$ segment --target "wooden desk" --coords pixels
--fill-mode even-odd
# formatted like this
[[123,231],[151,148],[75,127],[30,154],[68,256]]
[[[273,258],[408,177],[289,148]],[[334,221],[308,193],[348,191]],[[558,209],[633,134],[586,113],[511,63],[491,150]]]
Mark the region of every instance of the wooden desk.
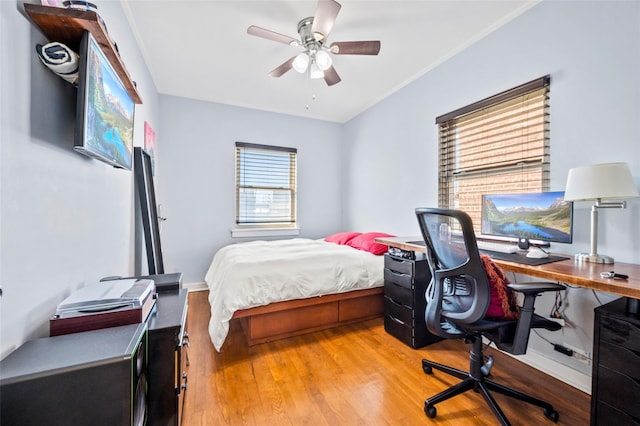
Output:
[[[523,274],[543,279],[610,293],[624,297],[596,308],[594,330],[591,410],[591,425],[604,424],[631,424],[632,415],[639,413],[635,397],[640,391],[640,369],[636,368],[629,370],[629,366],[638,365],[640,358],[635,352],[640,345],[640,265],[617,262],[609,265],[584,262],[576,262],[574,258],[535,266],[494,259],[495,263],[505,270]],[[421,237],[376,238],[379,243],[409,251],[426,252],[425,246],[410,241],[422,241]],[[600,278],[600,272],[613,271],[630,276],[628,280],[605,278]]]
[[[618,262],[611,264],[599,264],[584,262],[577,262],[571,259],[535,266],[494,259],[495,263],[505,270],[544,279],[596,290],[640,300],[640,265]],[[409,251],[426,252],[426,248],[422,245],[409,243],[412,241],[422,241],[422,237],[394,237],[390,238],[377,238],[376,242]],[[628,280],[601,278],[599,273],[613,270],[618,273],[630,276]]]

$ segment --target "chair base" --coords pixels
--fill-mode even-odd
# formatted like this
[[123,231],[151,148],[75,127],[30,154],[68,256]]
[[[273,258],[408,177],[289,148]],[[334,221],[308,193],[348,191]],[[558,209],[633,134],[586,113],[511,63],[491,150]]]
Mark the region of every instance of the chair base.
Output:
[[521,401],[538,406],[544,409],[544,415],[555,423],[559,420],[559,414],[550,403],[487,379],[481,370],[482,350],[482,340],[480,336],[476,336],[469,338],[472,344],[470,373],[424,359],[422,360],[423,371],[427,374],[432,374],[432,369],[436,369],[463,380],[461,382],[432,397],[425,400],[424,410],[428,417],[434,418],[437,414],[435,405],[469,390],[474,390],[482,394],[484,399],[498,419],[501,425],[508,426],[510,423],[493,397],[490,390]]

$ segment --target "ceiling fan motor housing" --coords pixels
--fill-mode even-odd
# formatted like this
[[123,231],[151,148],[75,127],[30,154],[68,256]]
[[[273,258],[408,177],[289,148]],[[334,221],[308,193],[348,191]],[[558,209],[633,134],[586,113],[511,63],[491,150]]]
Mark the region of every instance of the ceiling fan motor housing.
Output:
[[298,31],[302,45],[309,51],[315,51],[319,50],[322,46],[323,39],[325,38],[323,34],[317,33],[317,35],[312,34],[313,17],[307,17],[300,21],[298,25]]

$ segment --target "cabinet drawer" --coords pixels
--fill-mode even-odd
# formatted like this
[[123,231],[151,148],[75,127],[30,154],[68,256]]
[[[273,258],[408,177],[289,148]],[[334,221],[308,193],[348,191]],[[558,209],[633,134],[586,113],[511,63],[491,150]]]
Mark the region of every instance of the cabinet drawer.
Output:
[[404,323],[400,320],[389,315],[385,314],[384,319],[384,328],[386,332],[392,335],[410,346],[414,346],[413,341],[413,336],[412,329],[409,325]]
[[604,402],[634,418],[640,418],[640,405],[637,400],[640,393],[640,384],[629,377],[625,375],[612,370],[606,367],[600,366],[598,369],[598,396],[599,402]]
[[400,304],[408,307],[413,308],[413,293],[411,290],[392,282],[385,280],[384,285],[384,296],[390,298]]
[[636,419],[634,419],[624,412],[612,407],[606,403],[598,402],[597,405],[597,410],[595,418],[591,422],[592,425],[598,425],[602,426],[607,425],[629,425],[640,426],[640,422]]
[[601,340],[599,350],[599,364],[619,373],[626,375],[635,380],[640,382],[640,357],[637,353],[618,345],[603,341]]
[[640,327],[633,323],[609,316],[603,316],[600,325],[600,339],[611,342],[640,353]]
[[401,321],[406,324],[413,325],[413,315],[414,313],[412,308],[398,303],[385,295],[384,300],[384,313]]
[[399,273],[408,275],[413,276],[414,274],[414,267],[415,261],[409,260],[405,260],[392,257],[387,255],[384,259],[384,266],[388,269]]
[[413,277],[410,275],[404,274],[390,270],[386,268],[384,270],[384,278],[385,282],[394,283],[403,287],[411,291],[413,287]]

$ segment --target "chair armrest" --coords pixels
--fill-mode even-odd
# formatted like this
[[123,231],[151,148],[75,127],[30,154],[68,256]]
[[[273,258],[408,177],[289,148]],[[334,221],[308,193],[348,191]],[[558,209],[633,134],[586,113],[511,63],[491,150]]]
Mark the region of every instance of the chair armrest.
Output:
[[526,353],[531,326],[534,318],[534,305],[536,297],[539,293],[550,291],[566,290],[566,287],[558,283],[544,282],[528,282],[526,283],[510,284],[507,286],[513,290],[524,294],[524,299],[520,310],[515,332],[513,342],[507,343],[496,344],[500,349],[515,355],[518,355]]
[[561,284],[557,283],[545,282],[529,282],[525,283],[516,283],[508,284],[508,287],[513,290],[526,295],[533,294],[550,291],[555,291],[566,290],[566,287]]

